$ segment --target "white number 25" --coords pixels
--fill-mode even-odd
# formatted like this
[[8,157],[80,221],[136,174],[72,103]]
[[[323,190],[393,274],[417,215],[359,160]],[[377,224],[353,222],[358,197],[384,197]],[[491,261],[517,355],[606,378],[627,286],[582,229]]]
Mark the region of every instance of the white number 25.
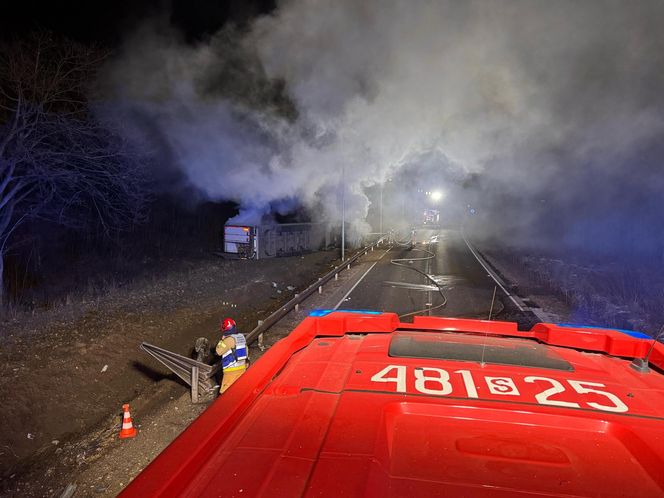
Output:
[[[600,410],[619,413],[628,411],[628,408],[615,394],[593,388],[606,386],[604,384],[585,381],[566,380],[569,385],[579,394],[585,394],[592,393],[603,396],[611,401],[612,405],[605,405],[594,402],[587,402],[586,405]],[[555,394],[562,393],[566,390],[559,381],[550,378],[534,376],[524,377],[524,381],[528,383],[533,383],[537,381],[546,381],[553,386],[535,395],[535,397],[540,404],[571,407],[581,407],[578,403],[559,400],[548,399]]]

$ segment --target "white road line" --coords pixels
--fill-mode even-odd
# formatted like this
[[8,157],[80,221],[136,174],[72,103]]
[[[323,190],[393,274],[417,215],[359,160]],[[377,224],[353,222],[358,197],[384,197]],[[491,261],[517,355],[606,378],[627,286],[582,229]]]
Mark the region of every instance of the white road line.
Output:
[[388,250],[375,262],[371,265],[368,269],[352,287],[343,297],[336,305],[333,309],[337,310],[339,307],[353,291],[366,276],[373,268],[392,248],[388,248]]
[[487,272],[500,288],[510,299],[517,307],[521,311],[526,311],[517,301],[505,288],[501,283],[498,278],[491,269],[487,267],[471,245],[468,241],[462,232],[462,236],[467,246],[473,255],[480,264]]

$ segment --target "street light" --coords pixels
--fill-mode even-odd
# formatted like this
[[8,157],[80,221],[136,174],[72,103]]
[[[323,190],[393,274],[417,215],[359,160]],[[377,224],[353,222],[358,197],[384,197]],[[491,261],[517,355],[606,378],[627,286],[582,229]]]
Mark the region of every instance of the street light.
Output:
[[432,191],[430,195],[432,201],[436,202],[440,201],[443,197],[443,193],[440,191]]

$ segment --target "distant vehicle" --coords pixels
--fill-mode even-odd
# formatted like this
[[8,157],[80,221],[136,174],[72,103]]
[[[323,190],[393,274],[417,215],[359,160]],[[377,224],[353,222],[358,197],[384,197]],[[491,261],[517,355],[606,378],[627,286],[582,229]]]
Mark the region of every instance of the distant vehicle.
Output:
[[440,214],[438,210],[432,209],[424,209],[422,219],[422,225],[431,226],[439,226],[440,222]]
[[291,223],[287,224],[241,225],[228,224],[224,227],[223,244],[223,255],[245,259],[259,259],[282,256],[298,255],[317,250],[326,243],[326,230],[324,225],[315,223]]
[[315,311],[284,339],[277,343],[160,455],[120,495],[126,498],[163,496],[324,497],[662,497],[664,489],[664,346],[638,333],[538,323],[529,331],[518,331],[516,323],[418,316],[412,323],[400,323],[396,314],[365,311]]

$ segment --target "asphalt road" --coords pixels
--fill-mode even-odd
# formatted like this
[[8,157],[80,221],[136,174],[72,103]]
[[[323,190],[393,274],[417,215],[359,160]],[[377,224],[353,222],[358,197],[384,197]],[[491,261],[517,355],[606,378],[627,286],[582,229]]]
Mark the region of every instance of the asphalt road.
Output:
[[[338,305],[338,309],[366,309],[397,312],[407,322],[413,314],[429,314],[435,316],[479,318],[488,318],[496,284],[469,250],[458,230],[416,230],[413,243],[395,244],[389,251],[374,251],[375,259],[364,276]],[[498,288],[493,309],[494,314],[503,310],[508,311],[514,306]]]

